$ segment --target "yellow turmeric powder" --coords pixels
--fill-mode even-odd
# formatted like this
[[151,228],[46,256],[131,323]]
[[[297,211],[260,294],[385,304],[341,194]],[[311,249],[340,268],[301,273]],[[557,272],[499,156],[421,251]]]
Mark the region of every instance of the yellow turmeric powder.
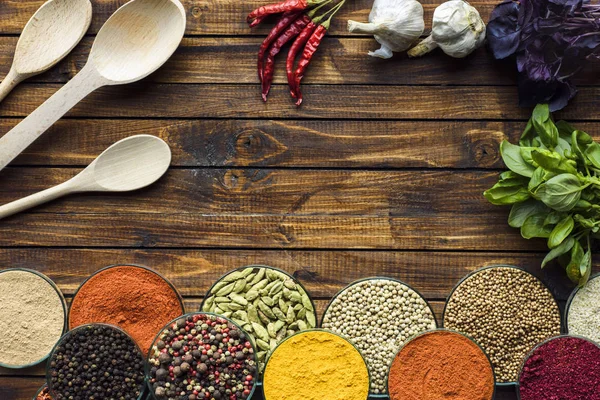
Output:
[[322,330],[313,330],[300,333],[289,338],[280,344],[270,357],[265,368],[263,386],[265,400],[366,400],[369,392],[369,373],[365,362],[358,350],[348,341],[332,333]]

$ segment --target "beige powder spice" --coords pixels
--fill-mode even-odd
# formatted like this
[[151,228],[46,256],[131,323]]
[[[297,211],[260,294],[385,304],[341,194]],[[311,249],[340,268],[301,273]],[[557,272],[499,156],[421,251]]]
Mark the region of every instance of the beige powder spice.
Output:
[[61,336],[64,328],[65,310],[63,301],[51,284],[43,278],[31,272],[20,270],[8,270],[4,272],[0,271],[0,331],[4,335],[0,343],[0,363],[10,366],[23,366],[39,362],[47,356]]

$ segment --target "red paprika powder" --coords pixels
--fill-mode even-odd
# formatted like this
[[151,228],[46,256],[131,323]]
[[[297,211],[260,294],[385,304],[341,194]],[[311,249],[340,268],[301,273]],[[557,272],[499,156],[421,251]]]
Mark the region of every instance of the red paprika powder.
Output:
[[437,330],[427,332],[416,337],[403,346],[391,364],[388,381],[388,389],[391,400],[493,400],[495,380],[491,364],[483,350],[472,340],[461,334],[445,330]]
[[550,399],[571,400],[600,400],[600,347],[586,339],[569,336],[560,336],[543,343],[533,350],[524,363],[519,380],[519,392],[521,400],[546,400]]
[[130,265],[109,267],[99,271],[81,285],[72,301],[69,313],[69,325],[70,329],[84,324],[97,322],[111,324],[119,327],[126,331],[137,343],[145,354],[149,349],[154,338],[168,322],[183,314],[184,310],[181,298],[174,287],[160,275],[144,267]]

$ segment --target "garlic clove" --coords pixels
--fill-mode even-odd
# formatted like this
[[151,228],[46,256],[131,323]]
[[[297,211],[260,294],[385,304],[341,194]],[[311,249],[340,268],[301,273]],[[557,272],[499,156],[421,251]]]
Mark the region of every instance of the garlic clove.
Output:
[[374,57],[385,59],[390,59],[393,55],[393,53],[391,49],[384,45],[383,45],[377,50],[368,52],[368,55]]

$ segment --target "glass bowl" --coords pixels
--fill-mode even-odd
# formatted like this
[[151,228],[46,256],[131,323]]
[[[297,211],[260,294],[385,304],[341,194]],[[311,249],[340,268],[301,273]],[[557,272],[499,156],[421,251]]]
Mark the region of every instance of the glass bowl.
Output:
[[[265,370],[266,372],[272,354],[276,353],[278,348],[293,337],[311,332],[322,332],[337,336],[343,340],[351,345],[357,352],[360,356],[364,364],[368,377],[368,390],[366,400],[369,398],[373,398],[371,394],[371,380],[370,371],[367,363],[360,350],[349,340],[344,336],[334,332],[325,329],[316,328],[309,329],[297,332],[282,340],[269,355],[265,363]],[[263,400],[267,400],[264,394],[264,381],[262,387],[263,391],[261,399]]]
[[[320,327],[322,327],[326,316],[331,306],[333,305],[337,298],[349,289],[356,285],[369,281],[389,281],[400,284],[413,291],[425,303],[430,312],[436,328],[438,324],[435,314],[428,301],[416,289],[404,282],[398,279],[380,276],[374,276],[360,279],[352,282],[336,293],[327,305],[322,315]],[[386,399],[390,397],[385,393],[370,393],[370,398],[375,399]],[[407,343],[412,338],[409,338],[404,342]]]
[[[441,327],[445,327],[445,316],[449,302],[457,289],[467,280],[482,271],[498,268],[510,268],[518,270],[531,276],[541,283],[544,288],[548,291],[554,302],[559,313],[560,321],[559,331],[563,332],[563,322],[559,305],[551,291],[548,288],[540,279],[528,271],[521,267],[505,264],[494,264],[496,265],[491,265],[480,268],[469,273],[459,280],[459,281],[453,288],[448,297],[442,313]],[[516,381],[506,382],[498,382],[497,377],[496,378],[496,386],[509,389],[512,388],[516,388],[517,383]]]
[[[152,387],[152,382],[151,369],[153,365],[150,361],[157,344],[161,339],[171,325],[175,324],[178,320],[199,315],[205,315],[211,317],[211,319],[221,319],[227,322],[228,326],[233,326],[246,335],[250,339],[251,337],[245,330],[232,320],[217,314],[208,312],[195,312],[191,313],[187,313],[172,320],[168,323],[158,332],[146,357],[145,368],[145,376],[148,390],[147,399],[161,400],[156,397],[155,392]],[[256,349],[253,340],[249,340],[254,355],[253,360],[256,365],[255,373],[253,374],[254,380],[254,384],[247,398],[247,399],[251,400],[258,386],[258,369],[256,357]]]
[[[567,301],[565,308],[563,323],[564,325],[564,333],[569,335],[569,312],[573,301],[575,297],[581,288],[578,285],[571,293]],[[590,276],[588,283],[589,283],[596,279],[600,279],[600,273],[597,273]]]
[[[50,394],[53,399],[57,399],[58,397],[54,391],[51,384],[51,361],[55,352],[63,341],[81,330],[96,326],[107,327],[120,332],[133,343],[134,347],[138,351],[142,361],[146,361],[144,355],[139,346],[131,336],[126,333],[123,329],[113,325],[101,323],[93,323],[81,325],[71,330],[64,334],[54,347],[48,359],[46,367],[46,379]],[[145,373],[142,369],[141,373],[144,379],[140,385],[140,393],[136,400],[140,400],[144,399],[146,394],[145,389],[147,387]],[[145,367],[145,362],[143,362],[143,363]]]
[[[493,382],[494,382],[492,395],[489,400],[493,400],[495,397],[498,384],[496,380],[496,375],[491,361],[488,355],[485,351],[473,338],[466,334],[449,329],[443,328],[437,328],[435,329],[429,330],[415,335],[401,346],[397,353],[394,356],[393,361],[397,357],[408,344],[420,337],[426,335],[431,334],[437,332],[448,332],[459,335],[467,339],[478,347],[484,355],[488,361],[490,368],[492,372]],[[388,378],[391,370],[392,364],[391,363],[387,373]],[[389,394],[389,381],[385,384]],[[385,396],[388,400],[390,396],[386,394]]]
[[[61,291],[55,283],[49,278],[45,275],[37,271],[31,269],[23,268],[9,268],[9,269],[0,270],[0,274],[13,271],[18,271],[27,272],[35,275],[45,280],[54,290],[58,296],[62,305],[63,311],[63,328],[61,332],[63,335],[66,331],[68,326],[67,319],[67,305],[64,297]],[[0,367],[5,368],[17,370],[18,369],[23,369],[31,367],[39,364],[46,361],[52,352],[52,348],[50,352],[43,357],[38,360],[28,364],[22,365],[15,365],[7,364],[0,362]],[[58,337],[57,341],[61,339]]]
[[552,337],[545,340],[536,345],[527,355],[524,359],[521,365],[519,374],[518,379],[515,384],[516,388],[516,394],[517,400],[522,400],[520,390],[520,382],[524,367],[526,363],[536,350],[542,346],[554,340],[562,338],[575,338],[583,340],[588,342],[594,345],[600,349],[600,344],[593,341],[588,338],[581,336],[569,334],[563,334],[556,336]]
[[[111,269],[120,267],[133,268],[139,268],[149,272],[155,275],[168,285],[177,298],[179,304],[181,309],[181,315],[185,314],[185,308],[182,297],[177,289],[168,279],[158,272],[146,266],[135,264],[116,264],[107,266],[98,270],[84,280],[77,289],[74,294],[68,310],[67,321],[69,329],[74,329],[71,325],[71,313],[73,305],[81,289],[93,278]],[[107,323],[106,321],[86,321],[86,323]],[[110,325],[117,325],[113,323],[108,323]]]

